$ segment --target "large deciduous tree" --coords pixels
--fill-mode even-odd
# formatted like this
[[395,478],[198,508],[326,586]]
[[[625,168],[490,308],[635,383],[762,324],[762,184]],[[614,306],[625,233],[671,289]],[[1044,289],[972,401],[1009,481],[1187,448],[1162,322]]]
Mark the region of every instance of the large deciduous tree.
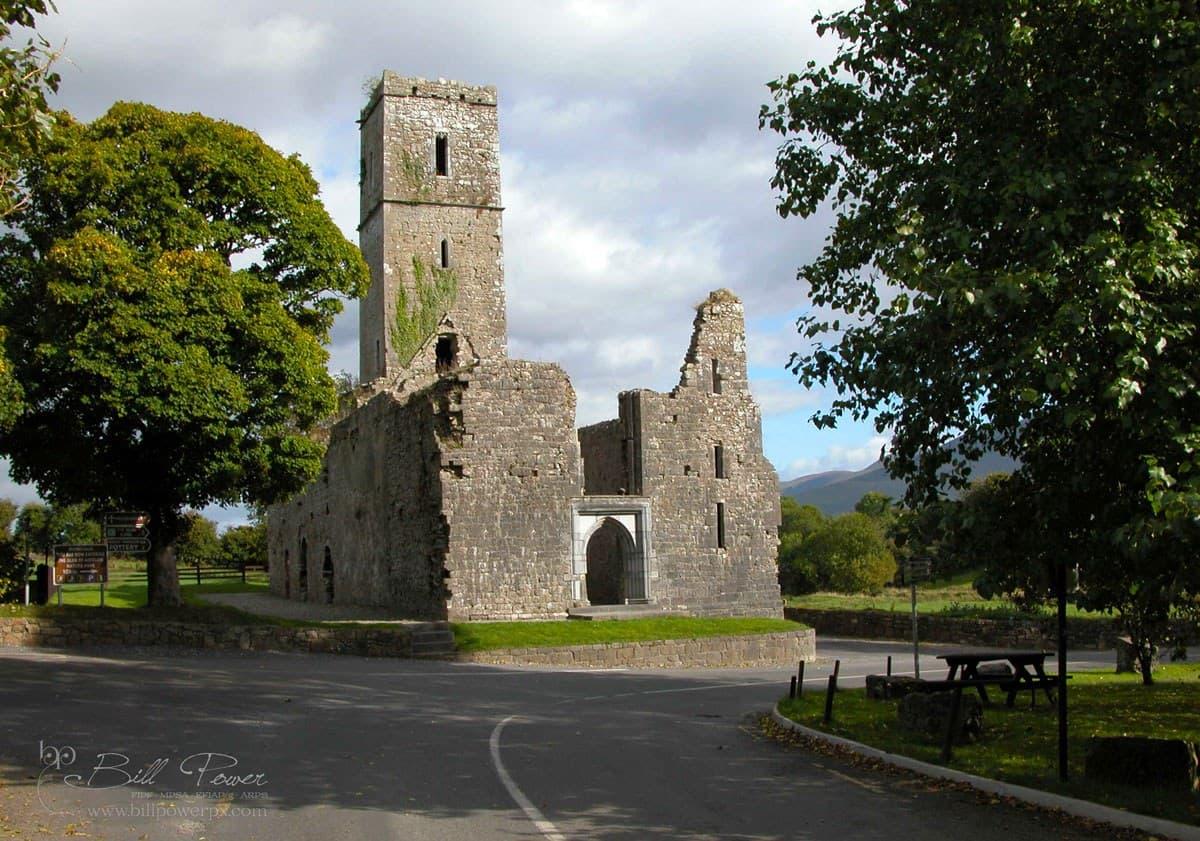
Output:
[[1124,569],[1124,592],[1154,581],[1153,591],[1175,604],[1197,589],[1196,537],[1200,513],[1200,109],[1200,19],[1193,1],[1078,0],[909,3],[875,0],[816,21],[819,31],[842,39],[834,61],[772,82],[774,104],[763,107],[761,124],[783,135],[773,185],[780,191],[780,214],[808,216],[830,202],[838,220],[819,257],[799,271],[814,306],[799,324],[811,347],[792,361],[802,383],[831,385],[840,397],[814,420],[823,427],[847,415],[895,432],[884,464],[909,482],[909,504],[927,501],[941,484],[965,485],[968,461],[989,447],[1021,460],[1013,481],[1043,556],[1079,563],[1084,604],[1121,609],[1107,572]]
[[146,105],[120,103],[89,125],[59,114],[53,135],[30,160],[26,173],[31,201],[10,219],[17,231],[0,241],[0,282],[12,292],[2,314],[14,371],[27,392],[27,407],[0,442],[17,480],[35,482],[43,494],[59,501],[91,500],[150,512],[149,604],[180,603],[174,545],[184,525],[180,512],[212,503],[271,503],[302,487],[318,471],[323,447],[306,433],[335,408],[336,390],[325,368],[324,342],[343,295],[362,295],[369,278],[359,252],[336,228],[318,199],[318,185],[302,161],[270,150],[254,132],[196,114],[167,113]]

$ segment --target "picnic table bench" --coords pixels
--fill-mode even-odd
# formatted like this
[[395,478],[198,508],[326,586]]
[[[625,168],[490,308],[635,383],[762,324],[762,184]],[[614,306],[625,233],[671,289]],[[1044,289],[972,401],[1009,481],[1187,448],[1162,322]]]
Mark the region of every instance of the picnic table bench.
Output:
[[[1058,678],[1047,676],[1043,668],[1048,652],[1032,650],[992,650],[988,651],[962,651],[938,655],[938,659],[944,660],[950,668],[945,684],[947,689],[972,687],[977,690],[983,703],[990,704],[986,686],[994,685],[1007,693],[1006,706],[1013,707],[1018,693],[1024,689],[1031,690],[1031,706],[1035,706],[1038,689],[1043,690],[1050,702],[1054,703],[1054,691]],[[993,662],[1009,663],[1012,669],[1011,674],[979,674],[980,664]]]

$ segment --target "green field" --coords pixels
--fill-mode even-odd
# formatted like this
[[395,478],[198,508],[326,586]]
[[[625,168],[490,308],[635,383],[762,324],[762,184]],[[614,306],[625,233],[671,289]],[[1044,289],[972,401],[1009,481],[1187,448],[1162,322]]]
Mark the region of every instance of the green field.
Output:
[[721,618],[662,617],[613,621],[592,621],[570,620],[530,622],[486,622],[456,623],[452,625],[458,650],[466,652],[507,648],[545,647],[671,639],[682,639],[729,635],[741,635],[795,631],[807,626],[786,620],[766,618]]
[[[1002,618],[1052,615],[1052,609],[1047,607],[1035,613],[1021,612],[1013,602],[1001,599],[985,600],[973,589],[972,582],[978,575],[978,571],[968,571],[947,579],[919,583],[917,590],[917,608],[919,613],[981,618]],[[875,610],[906,613],[911,611],[911,589],[906,587],[885,587],[882,593],[877,595],[859,594],[852,595],[822,592],[801,596],[786,596],[786,605],[801,608],[852,610]],[[1105,615],[1081,610],[1072,604],[1068,604],[1068,616],[1102,617]]]
[[[1012,710],[1000,703],[984,708],[984,737],[976,744],[956,747],[949,768],[1190,823],[1200,823],[1200,801],[1195,796],[1104,785],[1083,780],[1083,763],[1089,736],[1134,735],[1200,741],[1200,664],[1172,664],[1156,670],[1154,686],[1144,687],[1137,675],[1090,672],[1074,672],[1068,693],[1069,751],[1070,782],[1063,784],[1057,781],[1057,717],[1043,696],[1032,711],[1025,692]],[[782,713],[803,724],[892,752],[940,765],[940,746],[898,728],[895,702],[867,700],[864,689],[843,690],[836,695],[833,721],[828,726],[822,723],[824,691],[809,692],[800,700],[785,699],[779,703]]]

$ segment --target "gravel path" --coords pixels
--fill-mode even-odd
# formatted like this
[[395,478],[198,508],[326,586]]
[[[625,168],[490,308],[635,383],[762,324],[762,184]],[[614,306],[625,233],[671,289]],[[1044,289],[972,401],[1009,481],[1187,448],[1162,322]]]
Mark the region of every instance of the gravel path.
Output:
[[286,619],[322,622],[393,622],[400,624],[413,621],[397,619],[394,611],[387,608],[350,605],[336,605],[287,599],[266,593],[207,593],[199,597],[211,603],[229,606],[249,613]]

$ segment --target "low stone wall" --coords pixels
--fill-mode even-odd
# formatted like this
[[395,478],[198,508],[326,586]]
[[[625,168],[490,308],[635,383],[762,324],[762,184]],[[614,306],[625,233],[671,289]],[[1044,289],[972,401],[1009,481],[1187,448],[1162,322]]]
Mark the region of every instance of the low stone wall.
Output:
[[813,660],[816,652],[815,631],[808,629],[768,634],[708,637],[693,639],[665,640],[557,647],[505,649],[459,654],[456,659],[469,662],[502,665],[545,665],[587,668],[637,667],[646,668],[740,668],[794,666],[800,659]]
[[[1032,619],[1012,618],[981,619],[973,618],[958,618],[924,614],[918,616],[918,634],[921,641],[1005,648],[1054,648],[1057,644],[1057,623],[1054,617]],[[785,618],[807,624],[823,636],[900,640],[912,640],[911,613],[870,610],[826,610],[786,607]],[[1101,650],[1113,648],[1120,631],[1112,620],[1075,618],[1066,620],[1070,647]]]
[[412,657],[412,639],[408,628],[387,629],[346,627],[310,628],[267,625],[219,626],[197,623],[89,619],[27,618],[0,618],[0,646],[69,647],[91,645],[178,646],[192,648],[273,651],[325,652],[387,657]]

